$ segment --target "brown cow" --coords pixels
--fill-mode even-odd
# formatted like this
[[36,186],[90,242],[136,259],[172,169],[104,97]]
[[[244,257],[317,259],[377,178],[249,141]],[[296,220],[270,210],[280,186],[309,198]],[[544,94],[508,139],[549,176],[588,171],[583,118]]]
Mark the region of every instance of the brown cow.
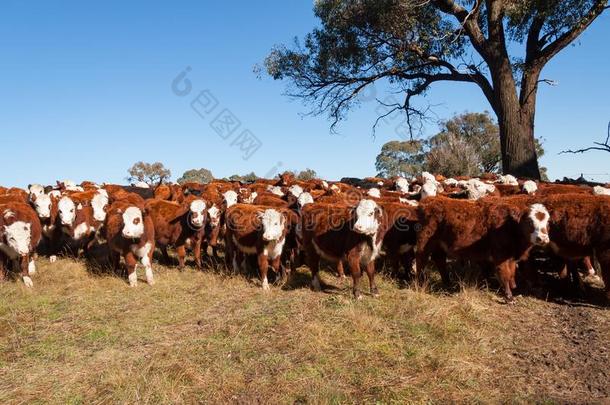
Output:
[[32,287],[33,283],[30,277],[36,270],[33,255],[41,237],[41,232],[40,223],[35,212],[29,205],[23,203],[15,202],[0,205],[0,280],[4,279],[5,275],[5,267],[9,262],[13,262],[13,267],[19,268],[24,284],[28,287]]
[[155,230],[155,238],[157,246],[161,249],[166,262],[169,262],[169,256],[166,247],[171,246],[175,247],[178,254],[179,264],[179,269],[183,269],[185,264],[186,249],[192,247],[196,265],[198,269],[202,269],[201,258],[201,251],[202,241],[205,235],[205,228],[207,221],[207,205],[205,201],[201,199],[191,198],[181,204],[163,200],[152,199],[147,201],[145,206],[152,219]]
[[548,196],[542,200],[544,205],[550,210],[549,230],[550,242],[549,246],[556,255],[566,259],[583,259],[589,256],[595,256],[599,262],[608,300],[610,300],[610,198],[603,196],[597,196],[581,194],[563,194],[559,195]]
[[118,269],[121,256],[125,259],[128,275],[129,285],[133,287],[137,286],[137,278],[136,269],[138,258],[145,269],[147,284],[154,285],[154,279],[152,265],[152,259],[155,246],[155,238],[154,225],[152,219],[147,213],[143,205],[136,205],[124,200],[113,203],[109,208],[104,229],[110,250],[111,260],[116,270]]
[[225,254],[227,265],[235,271],[239,268],[238,263],[245,261],[245,255],[256,255],[263,289],[269,290],[267,274],[270,260],[272,269],[279,274],[281,270],[281,256],[286,240],[286,236],[296,222],[294,213],[290,209],[241,204],[237,204],[227,209],[226,213]]
[[406,277],[414,270],[415,249],[418,225],[418,207],[416,203],[415,205],[392,202],[383,202],[377,201],[382,207],[387,216],[389,227],[384,237],[383,243],[383,247],[386,254],[386,261],[388,262],[395,274],[399,274],[401,263],[404,267]]
[[[96,223],[93,216],[93,209],[88,201],[84,199],[74,199],[69,195],[65,195],[59,199],[57,204],[58,208],[58,218],[57,225],[61,230],[63,235],[66,236],[68,245],[78,257],[81,249],[87,254],[94,241],[97,232]],[[52,256],[50,260],[55,261]]]
[[319,277],[319,263],[321,259],[337,264],[344,261],[348,264],[353,282],[353,294],[358,299],[362,298],[359,288],[359,282],[361,275],[361,266],[365,266],[372,294],[377,297],[378,291],[374,279],[375,268],[374,261],[380,253],[382,242],[388,227],[388,221],[382,208],[375,201],[368,199],[363,199],[354,207],[346,205],[318,203],[308,204],[302,209],[302,238],[307,262],[312,274],[312,289],[318,292],[321,288]]
[[416,257],[418,275],[422,273],[431,255],[445,283],[449,282],[446,266],[446,256],[459,259],[465,259],[483,262],[488,261],[492,263],[504,288],[504,293],[508,302],[512,302],[512,289],[516,287],[515,279],[516,263],[527,258],[529,252],[534,245],[544,245],[549,242],[548,229],[549,213],[543,204],[528,204],[526,198],[514,199],[487,198],[476,201],[457,200],[438,197],[425,200],[420,206],[420,221],[421,231],[417,234]]

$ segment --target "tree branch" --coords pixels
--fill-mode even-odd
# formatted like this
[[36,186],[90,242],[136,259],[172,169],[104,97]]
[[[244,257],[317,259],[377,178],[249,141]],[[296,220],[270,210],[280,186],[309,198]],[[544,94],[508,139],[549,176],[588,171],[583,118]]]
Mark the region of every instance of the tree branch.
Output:
[[572,153],[572,154],[588,152],[588,151],[595,150],[610,152],[610,121],[608,124],[608,129],[607,136],[605,142],[592,142],[598,146],[593,146],[576,150],[568,150],[562,151],[558,154]]
[[610,7],[608,4],[608,0],[598,0],[583,18],[569,30],[560,36],[554,41],[541,50],[537,58],[543,66],[553,57],[573,41],[599,16],[607,9]]

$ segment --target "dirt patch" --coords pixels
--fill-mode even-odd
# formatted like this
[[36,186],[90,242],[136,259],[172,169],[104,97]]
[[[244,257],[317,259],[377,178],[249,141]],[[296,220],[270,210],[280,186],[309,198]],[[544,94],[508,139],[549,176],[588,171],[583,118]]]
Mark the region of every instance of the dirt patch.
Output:
[[543,302],[537,305],[517,305],[509,315],[513,330],[508,336],[513,340],[506,347],[509,356],[513,358],[515,371],[528,389],[526,396],[537,401],[548,400],[564,403],[602,403],[610,398],[610,378],[608,366],[610,362],[610,353],[608,345],[610,341],[610,324],[607,309],[597,307]]

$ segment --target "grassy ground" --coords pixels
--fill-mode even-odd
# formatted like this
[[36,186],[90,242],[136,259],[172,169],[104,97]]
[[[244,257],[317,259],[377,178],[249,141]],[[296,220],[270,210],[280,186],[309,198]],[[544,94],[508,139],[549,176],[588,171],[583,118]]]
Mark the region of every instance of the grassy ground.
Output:
[[81,263],[66,259],[50,264],[40,258],[34,289],[28,290],[19,281],[0,284],[0,403],[211,403],[353,403],[372,402],[393,403],[502,402],[597,403],[610,398],[609,374],[610,311],[602,308],[551,303],[537,298],[518,297],[516,306],[503,305],[495,292],[468,287],[455,294],[428,293],[412,288],[401,288],[389,279],[380,279],[381,298],[350,299],[349,290],[329,274],[323,274],[323,281],[338,288],[315,294],[306,287],[310,276],[305,269],[294,276],[290,286],[264,293],[252,280],[239,276],[156,267],[157,284],[152,288],[142,282],[133,290],[118,276],[89,274]]

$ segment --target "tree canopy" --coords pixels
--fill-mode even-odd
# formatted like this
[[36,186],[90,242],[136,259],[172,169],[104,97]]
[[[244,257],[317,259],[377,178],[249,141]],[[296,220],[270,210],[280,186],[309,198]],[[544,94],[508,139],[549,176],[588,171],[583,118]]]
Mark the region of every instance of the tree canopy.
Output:
[[212,173],[210,170],[203,168],[199,169],[195,169],[187,170],[177,181],[177,183],[181,184],[189,182],[203,183],[207,183],[211,182],[214,178]]
[[[457,176],[462,175],[475,176],[484,173],[501,173],[501,156],[500,143],[498,135],[499,127],[487,111],[483,113],[467,113],[461,114],[440,123],[440,132],[428,139],[409,141],[391,141],[383,145],[381,152],[377,157],[376,168],[380,176],[384,177],[401,176],[406,177],[420,174],[424,170],[449,176]],[[537,156],[541,156],[545,153],[541,142],[536,138]],[[542,168],[544,174],[546,169]]]
[[285,79],[289,81],[288,94],[302,99],[311,105],[313,114],[328,114],[334,127],[359,100],[359,95],[368,87],[380,81],[388,83],[394,92],[403,95],[400,100],[382,103],[385,108],[380,118],[398,111],[404,111],[412,139],[414,125],[426,116],[428,107],[414,102],[414,97],[425,94],[434,83],[444,81],[469,83],[478,87],[498,118],[503,171],[525,177],[539,177],[534,135],[534,122],[537,92],[542,70],[549,60],[577,38],[608,6],[608,0],[358,0],[316,0],[314,4],[314,11],[321,25],[292,46],[276,46],[265,60],[266,71],[275,79]]
[[132,166],[128,171],[129,175],[126,179],[130,182],[143,182],[151,186],[155,186],[167,181],[171,176],[171,171],[164,166],[161,162],[149,163],[139,161]]

